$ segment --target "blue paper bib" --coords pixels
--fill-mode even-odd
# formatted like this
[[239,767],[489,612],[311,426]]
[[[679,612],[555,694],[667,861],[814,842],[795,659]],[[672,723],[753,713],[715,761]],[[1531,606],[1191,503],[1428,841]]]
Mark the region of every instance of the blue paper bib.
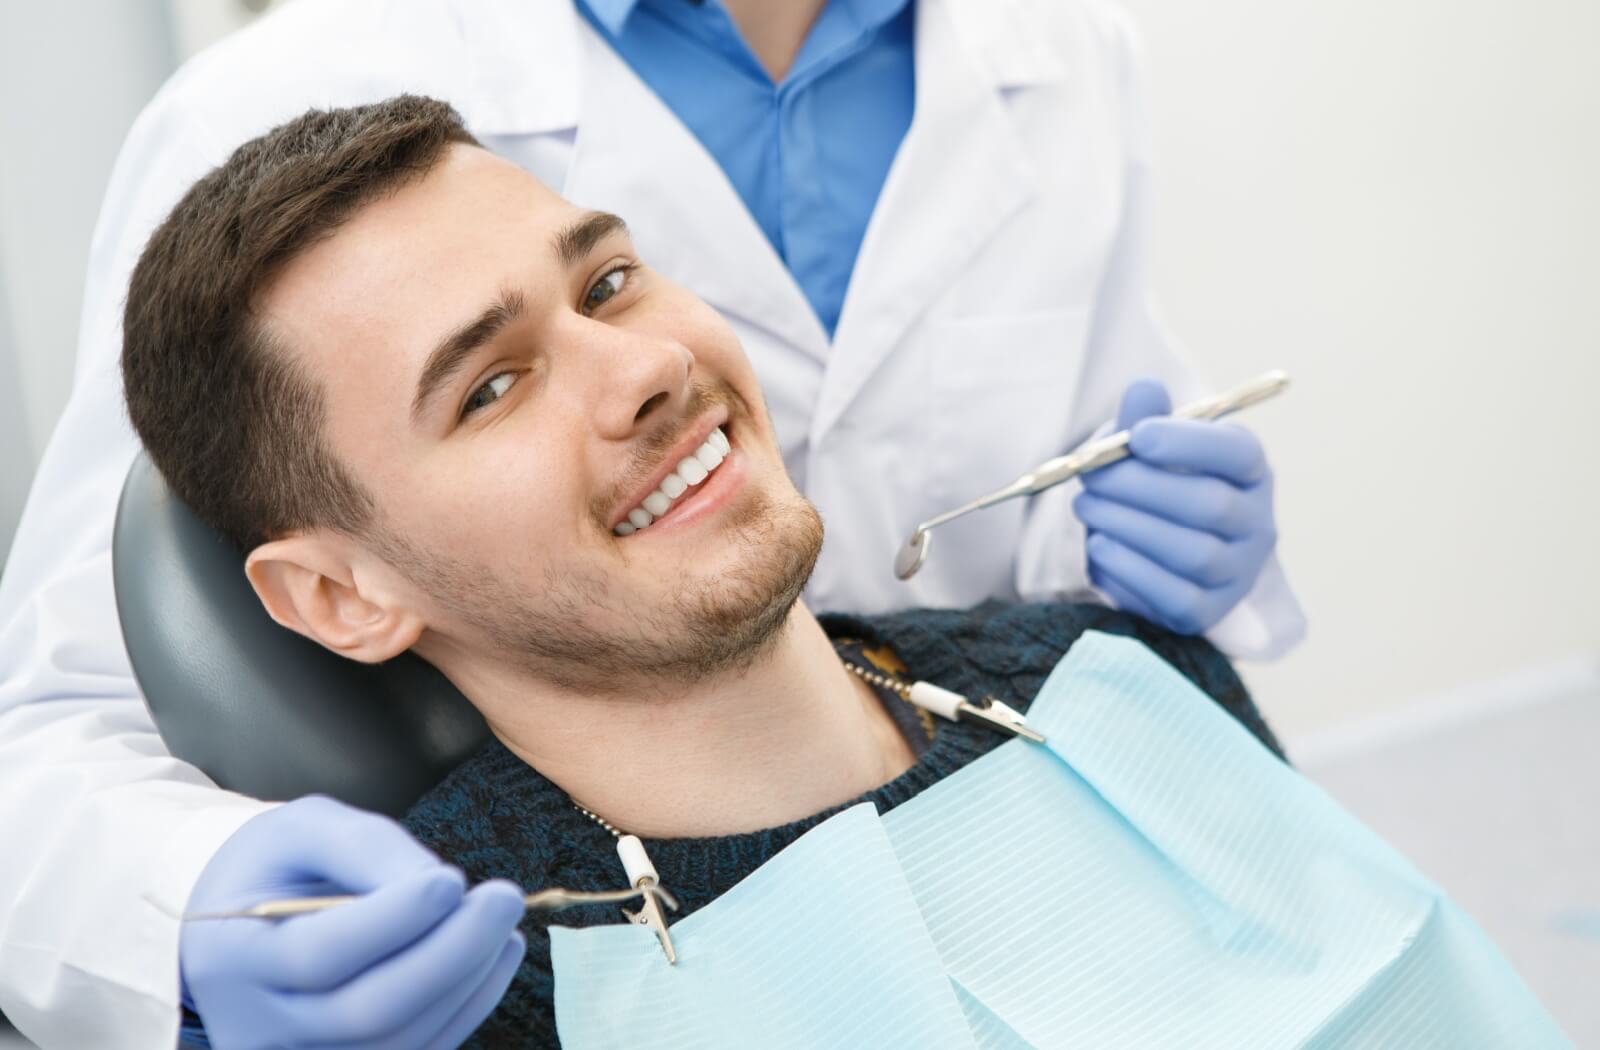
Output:
[[1272,1047],[1539,1048],[1571,1045],[1480,929],[1410,864],[1308,781],[1276,759],[1212,700],[1136,641],[1090,632],[1060,661],[1027,713],[1029,723],[1049,737],[1047,746],[1013,739],[880,818],[869,804],[854,807],[817,826],[719,899],[671,927],[680,962],[669,967],[649,930],[631,925],[551,929],[558,1032],[567,1048],[1038,1047]]

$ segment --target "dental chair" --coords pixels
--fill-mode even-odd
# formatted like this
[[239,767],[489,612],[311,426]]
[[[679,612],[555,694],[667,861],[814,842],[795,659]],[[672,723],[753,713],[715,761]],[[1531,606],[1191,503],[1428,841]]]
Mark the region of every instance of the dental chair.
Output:
[[198,520],[170,490],[143,451],[131,469],[120,497],[113,539],[113,570],[117,606],[131,666],[160,734],[173,755],[198,767],[221,787],[270,801],[319,792],[371,811],[397,816],[490,738],[486,724],[467,700],[432,666],[408,653],[377,667],[347,661],[271,621],[244,576],[242,557],[228,541]]

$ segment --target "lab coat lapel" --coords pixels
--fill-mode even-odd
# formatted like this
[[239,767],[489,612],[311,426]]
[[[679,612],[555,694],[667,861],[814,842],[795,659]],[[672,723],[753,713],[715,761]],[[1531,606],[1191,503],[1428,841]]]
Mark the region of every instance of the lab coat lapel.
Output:
[[915,55],[917,74],[914,119],[886,180],[855,265],[811,431],[813,444],[834,424],[884,360],[1002,224],[1033,199],[1036,192],[1035,171],[1002,100],[1002,88],[1054,75],[1056,68],[1011,45],[1009,4],[985,0],[921,0],[917,12]]
[[803,294],[714,159],[684,125],[587,23],[579,24],[583,68],[581,114],[575,152],[562,195],[583,206],[616,212],[626,220],[645,261],[723,311],[822,361],[828,353],[828,337]]

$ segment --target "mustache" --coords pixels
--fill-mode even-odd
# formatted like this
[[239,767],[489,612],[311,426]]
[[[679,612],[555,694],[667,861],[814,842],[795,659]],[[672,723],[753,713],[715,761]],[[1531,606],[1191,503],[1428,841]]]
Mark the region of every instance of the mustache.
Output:
[[591,502],[591,513],[603,528],[611,510],[658,470],[664,457],[680,440],[690,425],[717,406],[726,406],[730,420],[749,418],[748,406],[742,397],[725,380],[716,380],[694,384],[687,396],[683,408],[675,419],[662,420],[636,439],[632,455],[616,483]]

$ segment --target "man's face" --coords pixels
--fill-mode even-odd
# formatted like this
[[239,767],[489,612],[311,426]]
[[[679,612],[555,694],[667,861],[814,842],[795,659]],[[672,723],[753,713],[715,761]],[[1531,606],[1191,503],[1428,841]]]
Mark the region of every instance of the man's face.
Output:
[[784,622],[821,548],[821,523],[786,475],[756,379],[732,331],[710,307],[641,264],[620,221],[570,205],[524,171],[479,149],[454,145],[426,177],[362,208],[337,232],[293,261],[256,304],[268,330],[326,391],[325,442],[377,503],[377,526],[359,545],[393,572],[403,599],[428,624],[418,650],[457,674],[486,659],[509,662],[570,688],[619,689],[652,677],[686,680],[749,660]]

